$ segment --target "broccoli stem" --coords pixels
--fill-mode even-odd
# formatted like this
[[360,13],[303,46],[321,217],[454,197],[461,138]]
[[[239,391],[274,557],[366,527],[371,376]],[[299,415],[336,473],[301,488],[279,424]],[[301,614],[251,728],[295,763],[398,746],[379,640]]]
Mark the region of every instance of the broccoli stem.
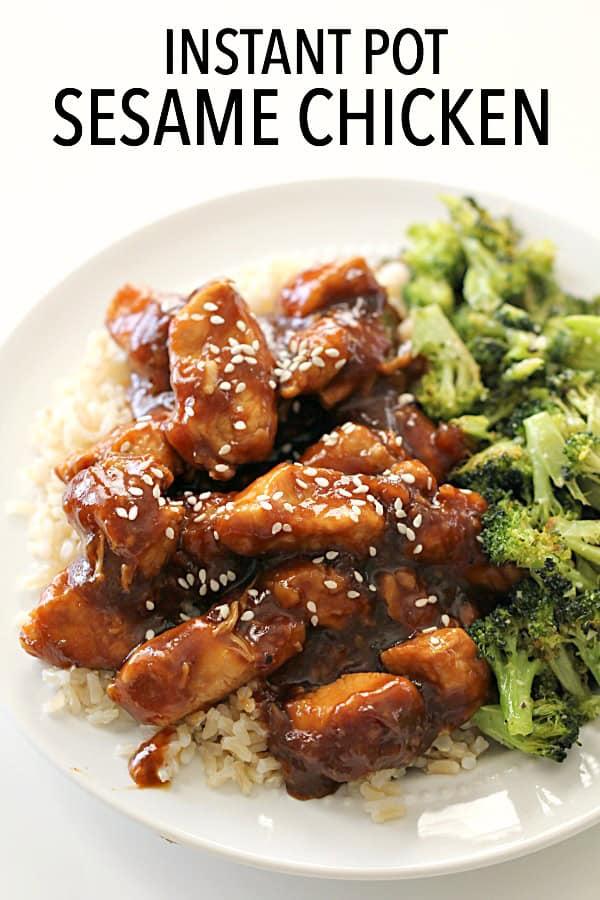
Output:
[[548,664],[559,681],[566,691],[575,697],[579,701],[585,700],[589,695],[589,689],[583,683],[574,665],[572,657],[566,647],[560,646],[547,660]]
[[489,660],[496,676],[502,712],[507,724],[508,731],[512,735],[526,735],[532,732],[533,725],[532,718],[533,702],[531,694],[534,679],[543,669],[543,663],[537,659],[531,659],[526,652],[518,650],[514,647],[509,654],[510,663],[502,664],[497,661]]
[[558,486],[564,483],[562,472],[564,463],[564,440],[552,418],[547,412],[541,412],[529,417],[523,421],[526,438],[527,448],[530,454],[533,470],[534,501],[540,514],[540,519],[545,520],[551,515],[558,515],[561,511],[560,507],[555,498],[552,486],[552,482]]

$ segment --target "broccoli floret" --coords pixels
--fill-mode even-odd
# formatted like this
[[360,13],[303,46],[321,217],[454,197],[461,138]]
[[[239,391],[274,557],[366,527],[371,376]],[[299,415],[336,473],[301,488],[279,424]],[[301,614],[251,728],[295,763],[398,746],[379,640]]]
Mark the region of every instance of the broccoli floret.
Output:
[[418,277],[422,275],[443,280],[456,287],[460,286],[464,274],[466,262],[461,240],[452,224],[447,222],[440,221],[429,224],[416,224],[410,227],[407,233],[411,243],[404,255],[404,260]]
[[549,526],[554,533],[558,535],[563,542],[575,556],[580,569],[583,564],[587,575],[588,584],[593,574],[591,587],[600,586],[600,520],[571,520],[558,517],[550,520]]
[[484,397],[485,393],[477,364],[438,305],[416,308],[413,313],[413,331],[412,340],[414,353],[426,357],[428,368],[416,388],[416,396],[429,415],[447,420],[470,410],[476,402]]
[[578,654],[597,683],[600,685],[600,591],[588,591],[557,606],[557,619],[561,634],[574,645]]
[[581,492],[585,504],[600,510],[600,436],[585,432],[576,432],[568,437],[565,443],[563,472],[565,480],[569,483],[576,483]]
[[554,614],[559,605],[557,597],[550,591],[529,578],[516,587],[511,594],[510,610],[512,615],[525,622],[528,636],[533,642],[537,654],[542,657],[564,690],[581,702],[589,695],[586,668],[574,654],[568,640],[559,628]]
[[600,355],[597,350],[600,345],[600,315],[573,315],[550,319],[544,331],[549,343],[548,354],[550,359],[561,364],[600,373]]
[[468,415],[468,414],[450,420],[450,424],[454,425],[459,428],[468,437],[480,443],[493,441],[495,437],[494,433],[491,429],[491,423],[487,416],[483,415]]
[[485,618],[477,620],[468,627],[467,631],[476,645],[479,656],[486,660],[495,675],[503,718],[509,733],[525,735],[531,733],[533,726],[532,718],[533,706],[532,691],[534,679],[544,670],[545,665],[536,653],[527,633],[526,624],[518,614],[514,614],[505,607],[498,607]]
[[512,563],[529,572],[537,583],[547,588],[557,598],[573,594],[578,589],[596,587],[596,578],[576,567],[571,550],[557,530],[548,528],[540,529],[534,524],[536,520],[530,508],[512,499],[502,499],[492,505],[484,515],[482,521],[481,544],[493,563],[500,564]]
[[497,705],[482,706],[475,714],[471,721],[485,734],[508,748],[550,759],[556,762],[563,762],[570,748],[578,740],[580,723],[580,717],[572,704],[557,696],[534,701],[532,713],[532,730],[528,735],[513,734],[509,731],[501,707]]
[[484,496],[489,503],[507,496],[528,501],[531,495],[532,468],[530,458],[523,446],[515,442],[506,440],[497,442],[473,455],[452,474],[452,482],[460,487],[476,491]]
[[444,196],[442,198],[449,211],[452,222],[463,237],[474,239],[482,244],[489,250],[501,256],[508,256],[513,253],[520,237],[519,233],[510,219],[506,217],[494,219],[487,210],[480,206],[474,198],[466,197]]
[[438,304],[447,315],[451,315],[454,305],[454,293],[452,287],[448,281],[427,275],[418,275],[405,286],[403,296],[409,307],[426,306],[432,304]]

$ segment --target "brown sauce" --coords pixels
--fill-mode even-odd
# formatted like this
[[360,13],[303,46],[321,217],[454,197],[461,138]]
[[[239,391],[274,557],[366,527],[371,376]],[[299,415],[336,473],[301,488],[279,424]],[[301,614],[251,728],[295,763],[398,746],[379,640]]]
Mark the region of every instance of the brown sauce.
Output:
[[161,779],[159,773],[165,763],[167,750],[170,742],[176,733],[176,729],[172,727],[167,727],[162,729],[139,746],[129,761],[128,768],[130,775],[138,787],[142,788],[153,787],[164,787],[170,783]]

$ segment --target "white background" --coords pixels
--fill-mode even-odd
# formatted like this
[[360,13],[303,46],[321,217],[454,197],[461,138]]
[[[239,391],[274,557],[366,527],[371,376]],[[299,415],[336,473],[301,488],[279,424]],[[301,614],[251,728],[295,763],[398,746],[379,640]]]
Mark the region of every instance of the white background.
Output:
[[[600,235],[598,156],[600,141],[598,34],[600,16],[595,0],[506,0],[496,4],[466,0],[412,3],[305,0],[300,4],[223,2],[216,4],[114,0],[91,4],[65,0],[13,3],[4,5],[0,31],[2,234],[2,277],[0,341],[25,311],[70,270],[113,240],[164,214],[220,194],[279,181],[346,175],[383,175],[447,182],[493,192],[552,211]],[[416,883],[365,885],[316,882],[246,870],[166,841],[119,817],[55,773],[17,733],[6,715],[0,716],[0,883],[7,898],[105,898],[238,896],[341,898],[435,897],[442,891],[446,900],[479,893],[491,900],[528,893],[553,899],[576,893],[583,900],[598,896],[597,880],[590,868],[600,837],[600,827],[533,857],[479,872]],[[415,148],[403,142],[393,147],[364,147],[358,138],[348,147],[311,148],[299,139],[295,111],[299,97],[309,88],[325,84],[332,89],[348,87],[358,102],[362,87],[393,87],[400,93],[415,86],[550,89],[551,135],[549,147],[443,147]],[[450,34],[442,40],[441,75],[422,74],[402,79],[383,61],[369,83],[361,74],[363,60],[359,53],[346,59],[344,76],[267,77],[167,77],[164,73],[164,28],[169,27],[320,27],[448,27]],[[180,147],[174,142],[132,150],[122,146],[62,149],[51,142],[59,124],[53,110],[53,96],[64,86],[125,89],[136,85],[157,94],[169,86],[180,86],[183,95],[202,85],[219,93],[233,87],[279,87],[279,147]],[[376,828],[366,839],[377,840]]]

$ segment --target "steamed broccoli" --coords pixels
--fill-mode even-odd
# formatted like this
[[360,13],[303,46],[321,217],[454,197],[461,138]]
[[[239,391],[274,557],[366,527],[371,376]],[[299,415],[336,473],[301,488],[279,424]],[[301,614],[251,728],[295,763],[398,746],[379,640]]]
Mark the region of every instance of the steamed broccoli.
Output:
[[563,365],[584,369],[600,373],[600,354],[597,350],[600,346],[600,315],[573,315],[550,319],[544,331],[549,342],[548,354],[550,359]]
[[485,396],[485,391],[481,380],[478,366],[439,306],[433,305],[415,309],[413,313],[413,333],[412,340],[414,353],[426,357],[428,367],[414,392],[428,414],[436,418],[450,419],[464,413]]
[[507,496],[519,499],[528,500],[531,496],[532,468],[530,458],[523,446],[513,441],[500,440],[470,457],[453,472],[452,479],[453,483],[460,487],[476,491],[491,502]]
[[586,592],[557,606],[557,618],[560,631],[567,641],[571,642],[578,654],[597,683],[600,685],[600,590]]
[[446,315],[450,315],[454,306],[454,293],[451,285],[447,280],[433,277],[429,275],[418,275],[405,286],[403,296],[409,307],[426,306],[430,304],[436,304],[440,306]]
[[426,276],[446,281],[453,286],[459,286],[463,277],[466,263],[461,240],[451,223],[440,221],[429,224],[416,224],[410,227],[407,232],[411,244],[404,255],[404,260],[417,276]]
[[504,607],[497,607],[491,614],[472,623],[467,630],[477,648],[479,656],[486,660],[494,673],[497,683],[503,719],[510,734],[530,734],[533,727],[532,717],[533,709],[532,691],[534,679],[544,671],[545,664],[537,654],[527,631],[527,622],[521,618],[520,614]]
[[529,734],[525,735],[510,733],[501,707],[497,705],[482,706],[475,714],[471,721],[485,734],[511,749],[561,762],[565,759],[568,751],[578,739],[581,717],[569,702],[557,696],[534,701],[532,711],[532,728]]
[[494,503],[484,515],[481,542],[483,548],[493,562],[499,565],[512,563],[529,572],[536,582],[553,592],[557,598],[574,594],[577,589],[596,587],[597,576],[577,568],[570,548],[561,534],[555,529],[537,527],[537,517],[531,508],[509,498],[505,498]]

